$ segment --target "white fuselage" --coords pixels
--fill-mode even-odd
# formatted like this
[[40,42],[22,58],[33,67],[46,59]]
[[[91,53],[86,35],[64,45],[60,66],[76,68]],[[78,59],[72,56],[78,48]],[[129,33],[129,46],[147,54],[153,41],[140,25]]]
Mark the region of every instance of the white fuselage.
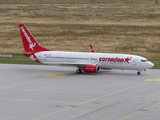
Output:
[[[40,62],[45,64],[56,65],[69,65],[73,66],[82,67],[85,65],[97,65],[101,68],[99,69],[119,69],[138,70],[144,70],[150,68],[154,66],[154,64],[143,57],[135,55],[124,54],[120,54],[102,53],[98,53],[72,52],[54,51],[44,51],[46,52],[41,52],[35,53],[35,55]],[[33,60],[34,60],[34,57],[33,56],[29,57]]]

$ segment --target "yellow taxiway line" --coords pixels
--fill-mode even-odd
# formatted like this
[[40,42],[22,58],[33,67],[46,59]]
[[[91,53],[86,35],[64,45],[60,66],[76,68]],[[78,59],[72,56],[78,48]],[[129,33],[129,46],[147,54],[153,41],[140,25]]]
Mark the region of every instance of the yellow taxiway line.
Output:
[[52,77],[56,77],[61,78],[62,77],[66,77],[68,75],[48,75],[46,76],[45,77],[45,78],[40,79],[27,82],[18,84],[5,87],[1,88],[0,89],[1,90],[14,87],[22,85],[31,83],[40,81],[48,79]]
[[42,78],[44,79],[40,79],[27,82],[18,84],[5,87],[1,88],[0,89],[0,90],[9,88],[18,86],[26,84],[35,82],[40,81],[47,79],[49,78]]
[[123,120],[128,118],[139,113],[143,111],[147,111],[146,110],[156,106],[160,105],[160,103],[156,103],[158,104],[155,104],[151,106],[141,110],[127,116],[120,119],[118,120]]
[[[151,82],[152,81],[148,81],[140,84],[125,88],[121,90],[116,91],[102,96],[89,100],[78,104],[72,106],[78,106],[88,103],[92,101],[96,101],[95,100],[103,98],[108,96],[111,95],[121,92],[126,90],[140,86]],[[65,108],[55,112],[51,113],[48,114],[34,119],[32,120],[38,120],[46,117],[52,115],[56,114],[63,111],[67,110],[74,107],[71,106],[66,108]]]

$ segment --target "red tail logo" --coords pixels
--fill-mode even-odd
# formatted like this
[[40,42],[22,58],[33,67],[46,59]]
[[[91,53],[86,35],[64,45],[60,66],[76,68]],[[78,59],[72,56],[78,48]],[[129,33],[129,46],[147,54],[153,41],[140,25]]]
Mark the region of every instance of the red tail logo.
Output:
[[50,51],[50,50],[43,47],[39,45],[35,38],[33,36],[24,24],[19,24],[20,32],[21,32],[22,40],[24,46],[25,52],[35,52],[46,51]]

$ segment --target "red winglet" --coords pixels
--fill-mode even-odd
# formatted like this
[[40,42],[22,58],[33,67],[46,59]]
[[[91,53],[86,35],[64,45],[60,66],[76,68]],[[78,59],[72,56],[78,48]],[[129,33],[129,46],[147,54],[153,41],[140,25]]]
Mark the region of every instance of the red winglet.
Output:
[[91,43],[90,45],[90,49],[91,53],[96,53],[96,52],[93,46],[92,45]]

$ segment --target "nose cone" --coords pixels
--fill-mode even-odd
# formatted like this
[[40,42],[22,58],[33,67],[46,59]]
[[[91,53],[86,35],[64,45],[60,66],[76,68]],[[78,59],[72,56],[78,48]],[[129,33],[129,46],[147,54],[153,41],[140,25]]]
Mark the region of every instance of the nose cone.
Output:
[[147,68],[151,68],[155,65],[153,63],[149,61],[147,66],[149,67]]

